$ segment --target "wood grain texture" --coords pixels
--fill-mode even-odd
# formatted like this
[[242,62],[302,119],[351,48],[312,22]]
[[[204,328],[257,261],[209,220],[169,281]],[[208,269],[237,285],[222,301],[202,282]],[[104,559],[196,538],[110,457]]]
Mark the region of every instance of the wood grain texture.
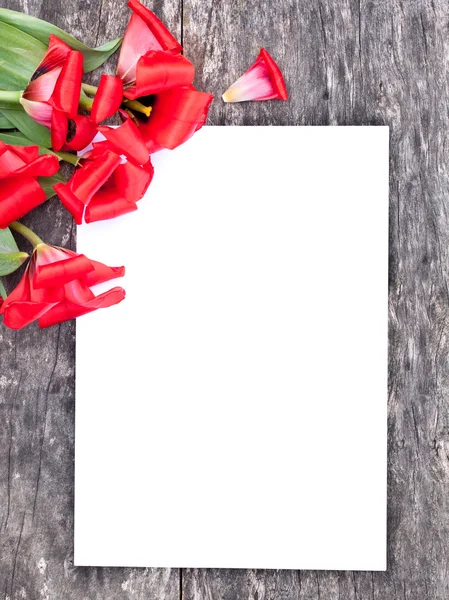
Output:
[[[71,322],[40,332],[36,324],[16,333],[0,325],[0,597],[4,600],[142,600],[149,598],[175,600],[179,598],[180,578],[179,569],[116,569],[78,568],[73,566],[73,527],[75,323]],[[124,33],[129,16],[125,2],[51,0],[11,1],[1,3],[3,7],[24,11],[54,23],[93,47]],[[75,248],[75,230],[71,217],[56,198],[32,212],[24,221],[49,243]],[[174,31],[181,32],[180,0],[156,2],[159,13]],[[114,58],[107,65],[111,72]]]
[[[448,222],[449,186],[448,125],[449,107],[449,12],[446,0],[160,0],[147,4],[183,39],[186,54],[197,65],[197,87],[216,93],[209,124],[389,125],[391,142],[390,211],[390,291],[388,572],[382,573],[205,570],[109,569],[74,568],[72,564],[73,522],[74,352],[75,325],[70,322],[41,333],[35,325],[16,333],[0,327],[0,593],[7,599],[85,600],[174,599],[181,596],[186,600],[447,600],[449,596],[449,353]],[[94,46],[122,33],[128,17],[123,1],[9,0],[1,5],[48,19]],[[261,45],[266,47],[280,63],[290,89],[290,101],[225,105],[219,96],[253,61]],[[55,199],[34,212],[26,221],[51,243],[74,246],[73,224]],[[107,68],[112,72],[113,58]]]
[[[291,572],[188,570],[183,575],[184,600],[222,599],[373,600],[447,600],[449,596],[449,507],[448,320],[449,165],[448,146],[449,54],[448,5],[445,0],[315,0],[223,0],[218,4],[212,0],[184,0],[184,48],[197,67],[197,84],[218,95],[209,119],[212,124],[279,125],[389,125],[391,142],[390,217],[389,440],[388,571],[384,573]],[[277,59],[285,75],[290,93],[290,101],[227,105],[219,100],[222,93],[253,61],[262,45]],[[267,164],[274,148],[267,148]]]

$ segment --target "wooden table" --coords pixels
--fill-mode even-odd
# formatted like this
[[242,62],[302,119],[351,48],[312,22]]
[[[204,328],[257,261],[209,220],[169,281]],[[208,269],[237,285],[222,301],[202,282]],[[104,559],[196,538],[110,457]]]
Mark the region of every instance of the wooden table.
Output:
[[[449,328],[449,214],[449,76],[449,12],[446,0],[157,0],[150,6],[180,38],[188,56],[197,67],[196,85],[217,95],[208,120],[211,125],[389,125],[391,129],[390,220],[390,303],[388,571],[384,573],[228,570],[75,568],[72,559],[73,529],[74,375],[75,325],[72,321],[40,332],[35,325],[17,333],[0,327],[0,592],[5,600],[147,600],[321,599],[326,600],[449,600]],[[116,0],[8,0],[2,5],[49,20],[94,46],[122,34],[130,14],[123,3]],[[291,95],[290,101],[225,105],[219,95],[250,63],[264,45],[282,65]],[[75,230],[71,219],[55,198],[24,220],[50,243],[75,246]],[[114,60],[107,67],[113,73]]]

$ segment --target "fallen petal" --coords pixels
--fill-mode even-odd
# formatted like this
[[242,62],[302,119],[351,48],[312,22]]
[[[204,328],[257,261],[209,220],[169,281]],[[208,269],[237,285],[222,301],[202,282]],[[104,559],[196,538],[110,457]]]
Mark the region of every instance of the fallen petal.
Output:
[[273,59],[266,50],[262,48],[254,64],[233,84],[227,90],[222,97],[225,102],[238,102],[256,100],[269,100],[273,99],[288,100],[288,95],[283,77],[279,68]]

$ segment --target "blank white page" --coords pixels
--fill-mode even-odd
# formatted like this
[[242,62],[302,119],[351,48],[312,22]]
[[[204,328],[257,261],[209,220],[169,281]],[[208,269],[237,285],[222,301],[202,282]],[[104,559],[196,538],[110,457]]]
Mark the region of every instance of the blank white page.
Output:
[[103,286],[124,285],[128,296],[120,305],[79,318],[77,325],[75,503],[75,564],[97,566],[195,567],[373,570],[386,569],[386,466],[388,198],[388,127],[205,127],[179,149],[154,155],[155,177],[137,212],[111,221],[78,227],[78,251],[112,266],[126,265],[126,277]]

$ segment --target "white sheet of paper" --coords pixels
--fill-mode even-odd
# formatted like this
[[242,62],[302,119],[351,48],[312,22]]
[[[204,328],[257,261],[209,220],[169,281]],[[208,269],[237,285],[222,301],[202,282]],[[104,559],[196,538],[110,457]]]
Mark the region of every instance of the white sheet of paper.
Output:
[[78,251],[112,266],[126,264],[127,275],[98,289],[124,285],[128,297],[120,305],[79,318],[77,325],[75,502],[75,565],[100,566],[197,567],[374,570],[386,569],[386,482],[388,191],[388,127],[205,127],[180,149],[154,155],[155,177],[137,212],[115,220],[78,227]]

